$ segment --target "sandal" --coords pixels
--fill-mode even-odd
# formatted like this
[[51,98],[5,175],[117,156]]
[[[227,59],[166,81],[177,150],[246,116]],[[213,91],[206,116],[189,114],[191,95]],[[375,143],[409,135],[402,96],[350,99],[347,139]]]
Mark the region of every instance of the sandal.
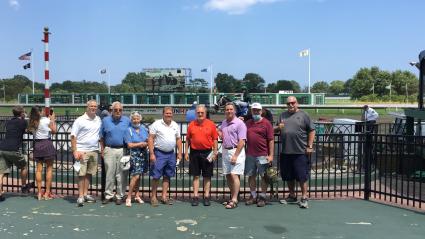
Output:
[[162,199],[161,202],[162,204],[169,205],[173,205],[173,201],[170,197],[170,199],[164,198],[166,199]]
[[51,193],[47,193],[49,194],[45,193],[43,197],[44,200],[50,200],[55,198],[55,196]]
[[159,204],[157,199],[156,198],[152,198],[151,201],[151,206],[153,207],[157,207]]
[[134,199],[137,203],[142,204],[145,202],[139,197],[135,197]]
[[131,203],[131,198],[127,198],[126,201],[126,205],[127,207],[131,207],[132,206]]
[[38,193],[37,198],[38,201],[40,201],[44,199],[44,197],[42,193]]
[[228,202],[225,207],[227,209],[234,209],[238,207],[238,202],[234,201],[232,201],[232,200]]

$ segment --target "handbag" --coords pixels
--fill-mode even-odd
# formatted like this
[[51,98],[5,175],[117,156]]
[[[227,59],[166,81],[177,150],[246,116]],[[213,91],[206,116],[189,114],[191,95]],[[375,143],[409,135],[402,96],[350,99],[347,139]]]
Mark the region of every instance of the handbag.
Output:
[[120,160],[121,168],[124,172],[125,171],[130,169],[130,155],[124,155]]
[[[130,169],[130,153],[128,148],[124,148],[124,154],[120,160],[121,170],[126,171]],[[129,127],[128,130],[129,130],[131,137],[132,135],[132,133]]]

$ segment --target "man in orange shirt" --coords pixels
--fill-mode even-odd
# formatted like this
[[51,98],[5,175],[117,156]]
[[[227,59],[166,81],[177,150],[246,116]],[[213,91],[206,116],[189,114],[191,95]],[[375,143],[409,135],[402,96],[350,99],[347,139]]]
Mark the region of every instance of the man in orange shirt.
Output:
[[[213,162],[217,157],[218,133],[215,124],[210,120],[206,118],[206,109],[205,105],[198,105],[196,108],[197,119],[191,122],[188,127],[187,132],[185,148],[185,160],[189,162],[189,174],[193,176],[193,189],[192,206],[198,206],[199,202],[199,198],[198,194],[199,188],[199,177],[202,173],[204,185],[204,199],[203,203],[205,207],[210,205],[210,192],[211,178],[213,174]],[[190,156],[189,153],[189,145],[190,147]]]

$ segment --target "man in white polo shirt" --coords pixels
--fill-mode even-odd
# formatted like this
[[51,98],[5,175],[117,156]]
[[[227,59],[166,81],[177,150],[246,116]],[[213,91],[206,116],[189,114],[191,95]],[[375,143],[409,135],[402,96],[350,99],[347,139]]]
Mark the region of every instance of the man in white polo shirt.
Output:
[[176,162],[176,155],[174,151],[177,144],[177,158],[180,162],[182,155],[182,144],[179,126],[177,124],[173,119],[173,110],[170,106],[163,109],[163,118],[160,120],[156,120],[149,128],[149,133],[148,144],[150,155],[151,167],[150,174],[153,179],[152,190],[151,205],[155,207],[158,206],[157,193],[157,188],[159,183],[159,179],[163,176],[162,191],[162,198],[161,202],[164,204],[173,204],[167,197],[170,180],[175,174]]
[[100,137],[99,133],[101,125],[100,117],[96,116],[97,103],[94,99],[87,102],[87,108],[85,114],[76,119],[73,124],[71,132],[71,142],[74,159],[80,161],[81,166],[79,172],[79,181],[78,185],[79,189],[79,197],[77,200],[77,206],[83,206],[85,202],[95,202],[94,198],[90,195],[88,193],[89,184],[91,175],[95,174],[97,173],[98,161],[99,141]]

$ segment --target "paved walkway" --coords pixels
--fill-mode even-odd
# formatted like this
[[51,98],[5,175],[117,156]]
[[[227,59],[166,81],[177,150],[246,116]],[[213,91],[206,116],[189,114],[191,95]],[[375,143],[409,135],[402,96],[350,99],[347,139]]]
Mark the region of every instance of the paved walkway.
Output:
[[58,199],[47,201],[37,201],[31,197],[9,196],[6,201],[0,203],[0,239],[15,238],[128,238],[242,238],[369,238],[404,239],[417,238],[423,239],[425,234],[425,214],[421,213],[361,200],[339,200],[310,201],[310,209],[303,210],[294,205],[282,205],[274,203],[263,208],[258,208],[254,206],[247,207],[242,202],[235,210],[227,210],[216,201],[209,207],[200,206],[196,208],[191,206],[188,202],[177,202],[172,206],[161,205],[153,209],[149,204],[135,205],[130,208],[113,204],[103,205],[99,203],[93,204],[88,204],[81,208],[76,207],[73,199]]

